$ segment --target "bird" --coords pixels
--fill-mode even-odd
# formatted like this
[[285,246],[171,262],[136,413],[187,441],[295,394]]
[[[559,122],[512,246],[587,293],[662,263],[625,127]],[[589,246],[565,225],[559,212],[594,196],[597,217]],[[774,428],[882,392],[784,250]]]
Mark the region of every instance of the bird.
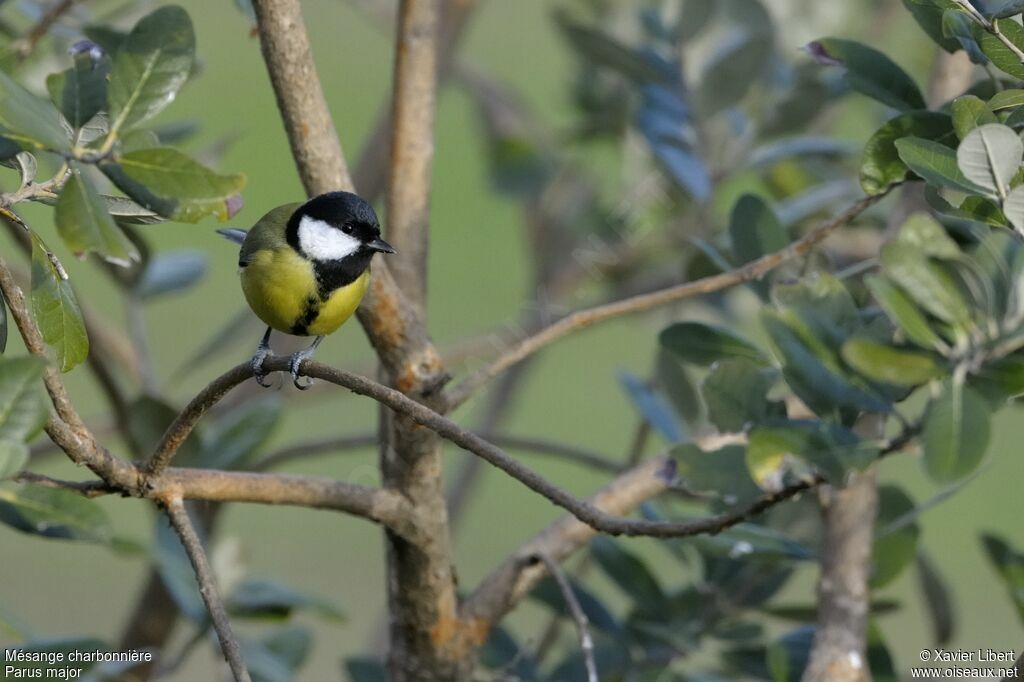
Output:
[[336,331],[353,315],[367,290],[372,257],[378,253],[395,253],[395,249],[381,238],[380,224],[372,205],[354,193],[334,191],[318,195],[303,203],[286,204],[270,210],[249,230],[230,228],[216,230],[223,236],[240,245],[238,264],[242,290],[249,307],[268,327],[249,364],[259,385],[268,387],[262,367],[265,359],[273,354],[269,341],[273,330],[300,337],[315,336],[312,345],[291,355],[289,366],[294,385],[301,390],[308,389],[312,382],[300,383],[299,374],[303,362],[312,357],[324,337]]

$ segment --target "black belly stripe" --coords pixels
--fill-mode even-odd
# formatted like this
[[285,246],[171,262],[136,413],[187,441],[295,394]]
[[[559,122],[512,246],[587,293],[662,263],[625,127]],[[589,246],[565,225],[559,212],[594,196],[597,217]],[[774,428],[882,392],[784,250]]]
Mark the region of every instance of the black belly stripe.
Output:
[[321,301],[317,297],[309,296],[306,301],[303,313],[297,321],[293,325],[290,331],[291,335],[302,336],[307,336],[309,326],[313,324],[320,312]]

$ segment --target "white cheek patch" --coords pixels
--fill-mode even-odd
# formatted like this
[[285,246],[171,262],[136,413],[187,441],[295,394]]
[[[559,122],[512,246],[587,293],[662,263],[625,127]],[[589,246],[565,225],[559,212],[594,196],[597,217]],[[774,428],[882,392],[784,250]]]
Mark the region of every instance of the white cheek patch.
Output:
[[298,228],[298,235],[299,245],[303,253],[308,257],[314,260],[321,261],[339,260],[356,252],[362,246],[359,241],[325,222],[305,215],[300,221]]

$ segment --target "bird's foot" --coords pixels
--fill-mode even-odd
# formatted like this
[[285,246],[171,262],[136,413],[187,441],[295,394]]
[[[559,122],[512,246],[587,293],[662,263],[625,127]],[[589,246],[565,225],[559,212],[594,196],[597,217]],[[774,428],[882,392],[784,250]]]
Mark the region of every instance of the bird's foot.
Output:
[[274,353],[269,347],[260,345],[250,362],[250,367],[257,382],[261,387],[268,388],[272,385],[265,382],[268,373],[263,371],[263,362],[269,357],[273,357]]
[[307,377],[307,381],[304,383],[300,381],[300,374],[302,363],[306,360],[313,356],[316,349],[315,346],[297,352],[292,355],[290,359],[289,367],[294,386],[300,390],[306,390],[311,387],[314,383],[312,379]]

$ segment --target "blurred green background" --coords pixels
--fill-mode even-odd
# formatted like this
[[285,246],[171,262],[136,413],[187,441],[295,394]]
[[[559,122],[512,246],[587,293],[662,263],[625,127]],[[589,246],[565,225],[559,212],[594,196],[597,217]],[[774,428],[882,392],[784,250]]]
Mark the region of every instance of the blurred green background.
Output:
[[[429,301],[431,334],[441,345],[502,324],[514,326],[530,291],[520,207],[496,195],[490,185],[474,106],[451,86],[440,96],[433,206]],[[342,658],[379,646],[384,612],[383,546],[378,528],[341,515],[296,509],[237,505],[226,514],[217,543],[237,540],[249,576],[270,578],[332,599],[349,614],[345,624],[330,624],[302,615],[316,630],[315,648],[300,679],[336,679]],[[248,22],[229,0],[182,2],[195,22],[204,69],[160,120],[196,118],[203,132],[189,147],[197,149],[228,135],[234,139],[218,168],[248,174],[244,210],[231,222],[246,227],[272,206],[299,199],[301,192],[259,52]],[[637,418],[614,378],[617,369],[649,374],[658,330],[668,321],[700,314],[699,304],[600,326],[554,345],[532,368],[506,422],[508,432],[574,443],[621,458],[632,440]],[[1013,443],[1024,434],[1014,409],[1001,415],[987,465],[972,484],[924,516],[923,543],[954,590],[958,617],[954,647],[1020,649],[1024,636],[1003,587],[981,554],[978,533],[988,529],[1021,546],[1019,481],[1024,480],[1024,461]],[[147,570],[142,561],[93,546],[28,538],[0,525],[0,606],[38,634],[91,634],[116,642]],[[177,368],[243,303],[235,274],[233,247],[215,234],[210,221],[194,226],[167,224],[144,228],[158,249],[195,248],[211,254],[211,269],[203,282],[185,294],[162,299],[147,309],[146,318],[160,377],[183,402],[216,372],[250,356],[259,332],[182,381],[169,383]],[[569,88],[573,57],[551,22],[552,2],[481,0],[461,53],[520,93],[532,113],[556,130],[573,120]],[[341,0],[312,0],[304,4],[321,76],[348,157],[354,162],[391,83],[391,39],[371,16]],[[787,19],[780,38],[793,48],[821,34],[858,37],[889,53],[923,82],[934,51],[896,2],[801,3],[768,1],[778,19]],[[556,509],[505,476],[488,471],[456,541],[459,584],[470,588],[524,539],[558,516]],[[288,397],[288,409],[270,447],[331,435],[363,433],[374,429],[376,410],[371,401],[329,390]],[[884,593],[902,601],[904,609],[880,621],[902,675],[932,641],[913,572],[909,571]],[[115,324],[124,323],[116,292],[90,263],[80,263],[61,250],[81,297]],[[375,453],[368,451],[293,464],[289,471],[326,475],[363,484],[376,482]],[[358,325],[352,323],[323,345],[318,360],[369,372],[370,351]],[[147,503],[112,498],[103,502],[122,534],[147,542],[154,514]],[[901,482],[920,503],[939,491],[923,475],[913,453],[889,458],[882,467],[883,479]],[[595,490],[604,478],[594,473],[521,453],[522,459],[580,496]],[[678,585],[686,578],[656,541],[628,540],[628,546],[649,556],[666,585]],[[86,415],[100,415],[106,407],[80,368],[67,378],[74,397]],[[526,602],[507,621],[525,642],[538,635],[542,611]],[[215,679],[216,651],[205,647],[175,679]],[[578,159],[612,182],[619,174],[617,150],[604,149]],[[808,566],[784,594],[788,602],[813,602],[814,570]],[[56,247],[49,209],[33,207],[24,216]],[[875,120],[838,122],[840,133],[862,143]],[[71,466],[51,459],[43,470],[58,476],[80,477]],[[471,426],[481,399],[456,414],[459,421]],[[463,453],[450,446],[445,454],[450,474],[462,460]],[[22,257],[1,237],[4,256],[17,261]],[[615,590],[594,576],[591,583],[610,596]]]

